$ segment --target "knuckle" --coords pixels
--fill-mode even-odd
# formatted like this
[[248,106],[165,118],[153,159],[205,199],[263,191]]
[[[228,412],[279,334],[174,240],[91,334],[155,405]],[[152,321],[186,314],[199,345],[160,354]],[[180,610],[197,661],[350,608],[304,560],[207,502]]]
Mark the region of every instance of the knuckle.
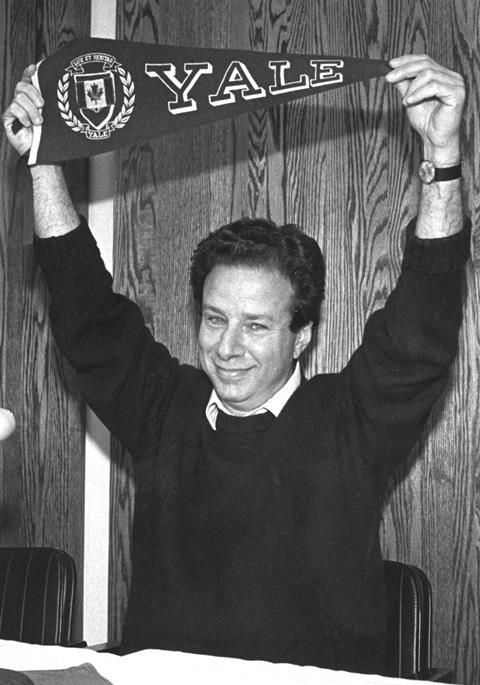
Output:
[[20,92],[15,96],[14,101],[12,104],[17,104],[20,106],[25,103],[25,97],[23,93],[21,92]]

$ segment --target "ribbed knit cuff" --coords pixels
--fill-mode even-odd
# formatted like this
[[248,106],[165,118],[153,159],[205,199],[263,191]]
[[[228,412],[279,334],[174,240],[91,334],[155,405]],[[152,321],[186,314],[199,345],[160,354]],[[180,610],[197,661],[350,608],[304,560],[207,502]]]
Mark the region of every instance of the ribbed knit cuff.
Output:
[[34,237],[34,247],[41,267],[46,270],[67,266],[71,264],[77,263],[89,255],[94,251],[98,252],[97,244],[92,234],[84,217],[82,216],[78,227],[68,233],[57,237],[43,238]]
[[428,239],[417,238],[414,234],[417,219],[413,219],[409,224],[406,232],[407,238],[402,266],[403,269],[410,269],[426,273],[445,273],[463,269],[470,253],[470,243],[471,223],[469,219],[465,220],[463,229],[459,232],[447,237]]

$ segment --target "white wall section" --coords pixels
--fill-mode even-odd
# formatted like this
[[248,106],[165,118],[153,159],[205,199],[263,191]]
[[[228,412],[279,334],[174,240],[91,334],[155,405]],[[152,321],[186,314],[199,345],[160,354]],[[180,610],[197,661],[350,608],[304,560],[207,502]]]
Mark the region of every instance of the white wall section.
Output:
[[[84,541],[84,603],[83,636],[89,645],[106,643],[108,636],[109,534],[110,486],[110,434],[91,410],[87,409],[85,452],[85,518]],[[113,222],[114,152],[90,157],[89,222],[107,268],[113,271]],[[116,0],[91,0],[91,37],[116,39]]]

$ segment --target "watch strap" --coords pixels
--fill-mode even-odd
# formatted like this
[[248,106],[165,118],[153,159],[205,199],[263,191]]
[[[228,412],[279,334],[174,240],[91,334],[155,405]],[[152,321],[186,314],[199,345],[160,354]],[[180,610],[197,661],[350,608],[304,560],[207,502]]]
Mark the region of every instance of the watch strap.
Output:
[[454,180],[460,178],[462,174],[462,167],[461,163],[457,163],[459,164],[449,167],[436,167],[435,170],[434,182],[438,182]]
[[457,165],[449,167],[435,167],[432,161],[424,159],[420,164],[419,169],[419,176],[423,183],[428,184],[435,182],[449,181],[457,179],[461,177],[461,172],[462,170],[460,161]]

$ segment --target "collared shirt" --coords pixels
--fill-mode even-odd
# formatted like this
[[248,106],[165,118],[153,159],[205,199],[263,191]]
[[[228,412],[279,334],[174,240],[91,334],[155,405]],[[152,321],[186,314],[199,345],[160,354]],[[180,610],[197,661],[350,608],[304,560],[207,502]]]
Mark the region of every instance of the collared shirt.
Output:
[[[241,416],[249,416],[264,413],[269,411],[276,417],[277,417],[291,396],[301,384],[301,374],[299,361],[297,362],[294,371],[286,383],[270,398],[265,403]],[[206,407],[206,416],[214,431],[216,428],[216,421],[219,410],[232,416],[232,412],[227,409],[224,405],[214,389],[213,389]]]

